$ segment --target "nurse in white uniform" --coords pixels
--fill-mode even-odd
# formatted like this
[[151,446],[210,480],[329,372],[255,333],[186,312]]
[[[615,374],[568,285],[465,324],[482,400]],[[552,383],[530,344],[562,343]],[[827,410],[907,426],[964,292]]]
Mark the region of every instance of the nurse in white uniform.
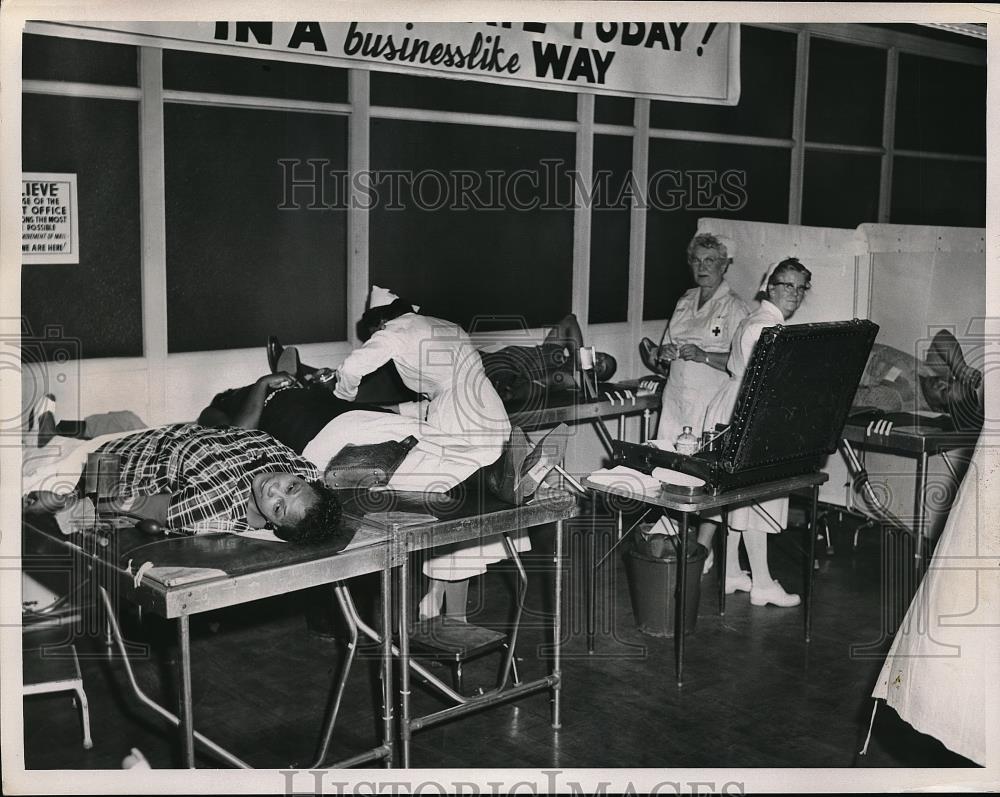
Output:
[[[785,323],[796,311],[810,288],[811,272],[795,258],[787,258],[774,265],[764,277],[758,297],[761,306],[742,321],[736,332],[727,366],[731,376],[708,405],[703,430],[714,432],[716,425],[729,423],[751,355],[764,328]],[[801,602],[798,595],[788,593],[770,575],[767,558],[767,534],[782,531],[787,523],[788,498],[781,498],[764,502],[758,506],[740,507],[729,512],[725,590],[727,594],[739,591],[750,592],[751,604],[758,605],[796,606]],[[741,537],[747,550],[751,573],[741,571],[739,563],[739,544]]]
[[673,442],[680,435],[684,426],[690,426],[696,435],[701,426],[708,403],[727,381],[726,365],[736,327],[748,314],[747,305],[730,288],[724,277],[734,253],[734,244],[709,233],[701,233],[692,238],[687,250],[687,258],[696,287],[690,289],[681,296],[670,319],[665,342],[660,348],[659,360],[671,362],[669,376],[663,395],[656,439]]
[[[745,302],[732,291],[724,276],[735,253],[735,246],[731,241],[710,233],[700,233],[693,238],[687,247],[687,259],[696,286],[686,291],[678,301],[657,354],[658,361],[670,363],[669,377],[663,391],[656,439],[672,446],[686,425],[696,436],[700,435],[708,404],[728,380],[726,367],[734,334],[739,324],[749,314]],[[710,549],[715,524],[705,523],[699,528],[698,541]],[[672,533],[662,519],[648,533]],[[706,561],[705,572],[712,567],[711,555]]]
[[[429,400],[400,405],[400,414],[409,416],[419,424],[420,450],[438,445],[442,455],[423,458],[429,467],[422,484],[419,473],[407,466],[407,480],[401,489],[436,491],[456,475],[448,472],[447,462],[454,459],[466,475],[497,461],[512,430],[503,402],[487,377],[479,354],[465,331],[454,323],[420,314],[389,291],[374,285],[362,326],[374,318],[368,341],[350,353],[338,369],[334,395],[347,401],[355,400],[361,379],[391,360],[406,386]],[[506,558],[506,551],[500,538],[455,545],[425,562],[424,572],[431,580],[430,589],[418,608],[423,618],[437,617],[446,598],[448,617],[465,620],[465,595],[470,577],[485,572],[486,565]],[[531,547],[525,533],[513,540],[520,551]],[[369,442],[361,428],[355,428],[355,442]]]

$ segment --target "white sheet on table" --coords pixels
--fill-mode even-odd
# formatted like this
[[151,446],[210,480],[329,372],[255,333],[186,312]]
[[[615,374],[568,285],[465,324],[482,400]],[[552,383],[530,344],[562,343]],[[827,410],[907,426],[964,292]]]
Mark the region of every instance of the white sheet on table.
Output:
[[141,430],[130,430],[104,435],[87,440],[58,437],[41,449],[24,448],[22,458],[22,495],[35,490],[47,490],[57,492],[70,491],[84,470],[88,456],[104,444],[136,433]]

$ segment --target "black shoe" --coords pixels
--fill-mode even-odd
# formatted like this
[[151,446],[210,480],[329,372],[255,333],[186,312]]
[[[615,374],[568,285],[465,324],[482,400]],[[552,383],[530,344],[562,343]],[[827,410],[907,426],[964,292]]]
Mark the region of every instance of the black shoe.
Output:
[[493,495],[510,504],[517,504],[515,492],[522,470],[523,463],[531,450],[530,443],[520,428],[514,425],[508,440],[505,444],[500,458],[489,469],[487,475],[487,484]]
[[271,373],[277,373],[278,369],[278,362],[283,349],[276,336],[269,336],[266,348],[269,368]]
[[38,421],[37,444],[39,448],[43,447],[49,443],[53,437],[58,434],[57,427],[52,411],[46,411],[40,416]]
[[293,346],[289,346],[282,349],[276,364],[276,368],[275,372],[284,372],[293,376],[300,384],[304,384],[312,380],[312,375],[316,373],[318,369],[301,363],[299,358],[299,354],[297,348]]
[[542,481],[556,465],[561,464],[564,459],[569,437],[569,429],[566,423],[561,423],[541,438],[521,464],[519,478],[514,490],[515,503],[520,506],[533,496]]

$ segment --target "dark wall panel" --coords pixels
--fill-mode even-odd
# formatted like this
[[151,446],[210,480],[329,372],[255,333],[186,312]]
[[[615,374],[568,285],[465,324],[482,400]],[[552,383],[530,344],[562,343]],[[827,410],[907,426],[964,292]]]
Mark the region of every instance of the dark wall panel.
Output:
[[806,131],[806,140],[829,143],[881,146],[884,109],[886,68],[886,50],[832,41],[813,36],[810,41]]
[[[165,114],[166,213],[169,351],[180,352],[263,346],[269,334],[277,334],[286,344],[346,340],[346,210],[336,178],[327,177],[321,193],[306,185],[285,196],[290,179],[307,180],[314,174],[308,158],[328,161],[319,172],[343,173],[346,168],[346,118],[338,116],[167,104]],[[282,166],[281,159],[299,162],[295,167]]]
[[622,190],[631,174],[632,137],[597,135],[595,139],[594,164],[595,183],[602,187],[592,206],[591,233],[589,324],[627,321],[629,277],[630,202]]
[[655,128],[693,130],[783,138],[791,137],[796,60],[796,34],[741,25],[741,97],[737,106],[726,106],[659,101],[652,101],[650,111],[650,124]]
[[182,51],[166,50],[163,56],[163,80],[165,89],[194,91],[330,102],[347,102],[347,69],[310,64]]
[[[575,142],[573,134],[375,119],[371,131],[371,163],[379,182],[371,213],[370,248],[372,282],[388,288],[422,306],[425,311],[468,326],[485,316],[503,316],[499,329],[555,323],[570,309],[573,239],[572,193],[565,171],[573,167]],[[480,187],[464,193],[456,189],[465,180]]]
[[960,162],[898,156],[894,159],[890,223],[980,227],[986,226],[986,169],[984,163]]
[[686,247],[697,228],[697,219],[705,216],[770,222],[787,223],[790,151],[783,148],[757,147],[679,141],[653,140],[650,147],[649,169],[651,182],[655,182],[658,174],[664,175],[660,191],[651,191],[647,216],[645,289],[643,319],[668,319],[681,293],[692,285],[685,255]]
[[473,81],[427,77],[374,70],[371,73],[371,103],[377,105],[475,113],[510,115],[571,121],[576,119],[576,97],[575,93]]
[[975,155],[986,155],[986,67],[918,56],[902,52],[900,56],[896,110],[895,147],[902,149]]
[[881,157],[877,155],[867,155],[821,151],[807,151],[805,159],[801,223],[805,225],[846,228],[854,228],[862,223],[878,221],[878,215]]
[[24,80],[56,80],[124,86],[137,86],[138,67],[137,58],[138,48],[134,46],[28,34],[23,35],[22,65],[22,76]]
[[[80,264],[33,264],[22,266],[22,312],[34,335],[41,335],[45,326],[56,326],[59,335],[72,339],[72,350],[85,358],[142,355],[140,262],[138,104],[134,102],[25,94],[22,101],[22,147],[24,172],[76,172],[79,209]],[[47,347],[47,356],[53,356],[54,349]]]

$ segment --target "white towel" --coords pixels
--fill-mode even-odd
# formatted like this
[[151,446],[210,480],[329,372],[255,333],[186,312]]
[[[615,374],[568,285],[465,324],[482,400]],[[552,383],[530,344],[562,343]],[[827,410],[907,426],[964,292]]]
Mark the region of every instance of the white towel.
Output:
[[592,473],[589,478],[592,481],[603,485],[614,486],[629,493],[646,493],[660,490],[661,483],[658,479],[626,466],[619,465],[609,469],[600,469]]
[[652,476],[656,478],[659,482],[680,487],[692,487],[690,488],[702,487],[706,484],[705,480],[696,476],[667,468],[657,467],[652,470]]

